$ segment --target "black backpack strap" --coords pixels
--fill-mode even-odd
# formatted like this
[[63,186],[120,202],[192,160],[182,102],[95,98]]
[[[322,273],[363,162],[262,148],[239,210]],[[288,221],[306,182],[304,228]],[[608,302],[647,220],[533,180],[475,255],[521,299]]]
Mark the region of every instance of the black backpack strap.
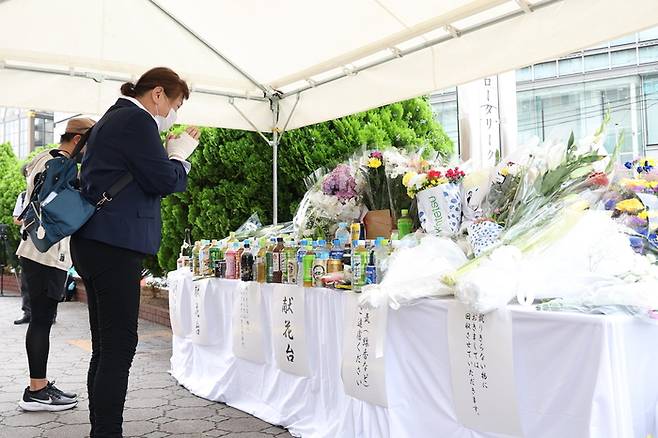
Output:
[[97,209],[101,209],[106,203],[111,201],[117,194],[133,181],[133,176],[130,172],[126,173],[117,181],[106,191],[101,195],[101,198],[96,204]]

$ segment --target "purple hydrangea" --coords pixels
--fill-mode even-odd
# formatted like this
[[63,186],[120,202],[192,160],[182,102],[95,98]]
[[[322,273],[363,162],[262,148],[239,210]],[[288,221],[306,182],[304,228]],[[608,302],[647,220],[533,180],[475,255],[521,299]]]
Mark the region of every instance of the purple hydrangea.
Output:
[[351,168],[347,165],[341,164],[334,169],[331,173],[327,175],[323,181],[322,186],[323,193],[327,195],[336,196],[342,203],[357,196],[356,187],[356,181],[351,172]]

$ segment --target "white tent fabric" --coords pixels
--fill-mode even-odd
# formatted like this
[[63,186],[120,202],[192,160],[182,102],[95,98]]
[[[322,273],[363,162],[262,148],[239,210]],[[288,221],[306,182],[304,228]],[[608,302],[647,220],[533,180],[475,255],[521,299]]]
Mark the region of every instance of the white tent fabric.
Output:
[[273,128],[272,102],[280,105],[279,130],[304,126],[445,88],[563,54],[658,24],[658,4],[657,0],[340,0],[327,1],[313,0],[189,0],[0,0],[0,105],[82,113],[103,113],[118,95],[119,83],[136,78],[152,66],[167,65],[180,73],[193,86],[193,95],[179,115],[182,123],[271,132]]

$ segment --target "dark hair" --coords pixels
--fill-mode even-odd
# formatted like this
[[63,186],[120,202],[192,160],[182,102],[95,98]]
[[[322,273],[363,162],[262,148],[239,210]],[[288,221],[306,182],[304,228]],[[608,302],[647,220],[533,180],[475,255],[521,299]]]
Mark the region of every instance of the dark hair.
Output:
[[162,86],[166,95],[170,98],[176,98],[181,95],[188,100],[190,92],[189,88],[185,81],[181,79],[179,75],[169,68],[163,67],[156,67],[143,74],[139,79],[136,84],[129,82],[124,83],[121,87],[121,93],[126,96],[133,97],[141,96],[158,86]]
[[76,135],[80,135],[82,134],[74,133],[65,133],[60,136],[60,143],[68,142],[72,140]]
[[22,177],[27,177],[27,163],[26,163],[21,166],[21,174],[24,176]]

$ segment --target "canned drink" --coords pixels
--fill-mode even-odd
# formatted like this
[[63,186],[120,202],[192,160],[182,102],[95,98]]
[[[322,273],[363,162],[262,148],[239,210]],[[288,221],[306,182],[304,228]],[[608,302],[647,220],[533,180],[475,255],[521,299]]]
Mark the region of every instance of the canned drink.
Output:
[[343,271],[343,264],[342,260],[334,259],[330,259],[328,262],[328,273],[340,272]]

